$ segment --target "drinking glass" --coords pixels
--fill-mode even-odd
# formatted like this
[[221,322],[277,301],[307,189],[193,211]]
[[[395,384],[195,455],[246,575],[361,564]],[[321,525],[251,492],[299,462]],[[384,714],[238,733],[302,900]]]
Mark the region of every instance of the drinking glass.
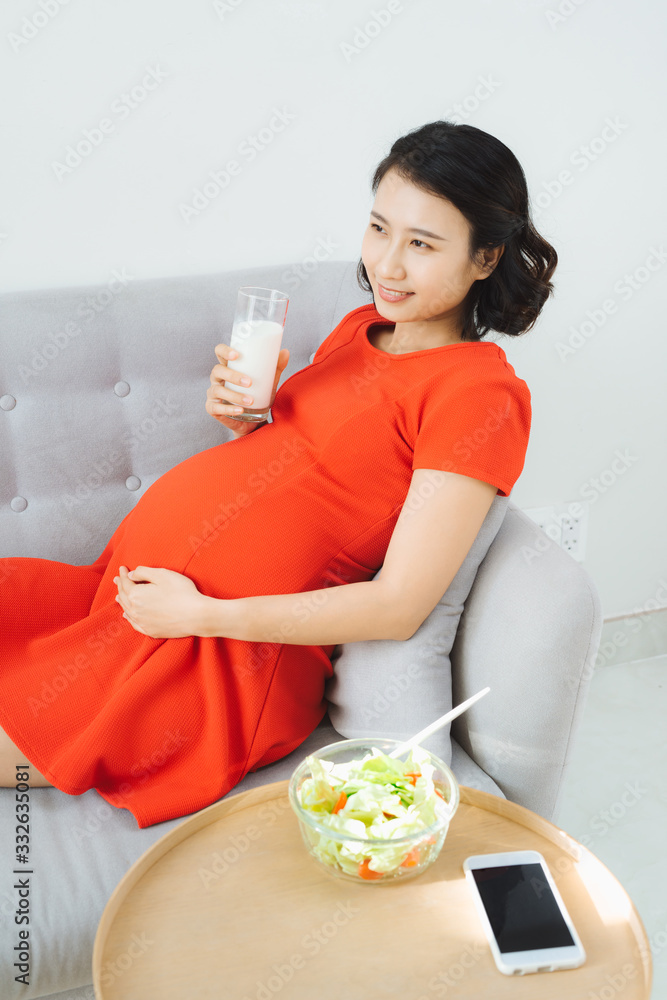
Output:
[[[267,419],[271,403],[271,398],[289,299],[287,294],[278,290],[253,286],[243,286],[239,290],[230,343],[231,347],[238,351],[238,357],[227,362],[229,368],[243,373],[251,377],[251,385],[244,391],[253,398],[253,403],[240,414],[235,414],[234,419],[260,422]],[[225,381],[225,386],[239,392],[239,385]]]

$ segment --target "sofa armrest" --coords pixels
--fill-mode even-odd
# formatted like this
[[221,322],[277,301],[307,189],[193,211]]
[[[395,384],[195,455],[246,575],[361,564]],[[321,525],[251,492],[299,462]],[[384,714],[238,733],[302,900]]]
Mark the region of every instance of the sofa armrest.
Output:
[[510,502],[503,524],[481,565],[465,606],[452,652],[453,703],[458,704],[488,684],[492,691],[452,724],[452,735],[480,767],[496,781],[508,798],[550,819],[556,814],[562,782],[573,742],[580,725],[602,631],[602,612],[599,594],[590,575],[543,532],[522,510]]

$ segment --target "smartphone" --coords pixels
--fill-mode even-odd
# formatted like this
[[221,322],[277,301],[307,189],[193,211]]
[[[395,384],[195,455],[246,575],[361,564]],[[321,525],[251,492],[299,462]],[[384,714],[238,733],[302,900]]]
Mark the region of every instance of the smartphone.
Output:
[[473,892],[475,904],[483,924],[496,965],[503,974],[512,975],[574,968],[584,964],[586,954],[543,856],[537,850],[519,851],[470,856],[463,862],[463,870]]

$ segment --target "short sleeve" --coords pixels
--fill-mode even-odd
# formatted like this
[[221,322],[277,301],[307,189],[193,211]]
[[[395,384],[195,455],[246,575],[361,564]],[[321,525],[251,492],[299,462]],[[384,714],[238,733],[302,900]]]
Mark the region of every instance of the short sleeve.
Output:
[[508,496],[523,469],[531,425],[531,397],[527,384],[513,374],[488,374],[445,389],[437,398],[429,397],[424,401],[417,436],[414,444],[412,469],[427,468],[454,472],[482,480],[496,486],[500,496]]

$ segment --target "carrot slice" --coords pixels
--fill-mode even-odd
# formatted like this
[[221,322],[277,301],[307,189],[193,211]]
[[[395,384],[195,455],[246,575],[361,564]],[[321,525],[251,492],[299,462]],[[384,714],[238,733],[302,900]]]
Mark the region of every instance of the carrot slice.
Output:
[[405,868],[413,867],[419,864],[420,858],[420,850],[418,846],[411,850],[402,862],[400,867]]
[[413,786],[416,785],[416,779],[421,776],[421,772],[406,772],[405,776],[411,778],[411,783]]
[[345,805],[347,801],[347,796],[345,792],[341,791],[340,795],[333,809],[333,813],[338,813]]
[[359,876],[364,879],[371,880],[381,878],[383,873],[379,873],[369,868],[369,858],[364,858],[364,860],[360,863],[358,871]]

